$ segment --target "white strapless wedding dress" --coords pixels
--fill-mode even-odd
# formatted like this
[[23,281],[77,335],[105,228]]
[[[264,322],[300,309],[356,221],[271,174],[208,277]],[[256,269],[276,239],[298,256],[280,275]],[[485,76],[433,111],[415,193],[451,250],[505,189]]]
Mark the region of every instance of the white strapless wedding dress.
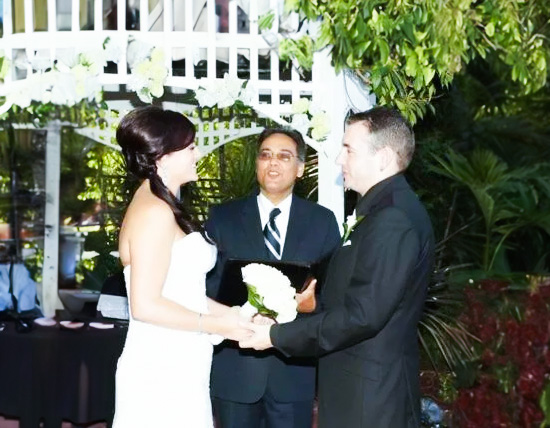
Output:
[[[117,366],[114,428],[209,428],[213,425],[209,386],[213,344],[221,341],[210,335],[166,328],[138,321],[133,318],[130,309],[130,321],[125,345]],[[178,240],[173,244],[171,261],[162,293],[165,297],[193,311],[208,313],[205,289],[205,275],[215,264],[216,248],[205,241],[200,233],[194,232]],[[130,265],[124,269],[127,290],[130,297]]]

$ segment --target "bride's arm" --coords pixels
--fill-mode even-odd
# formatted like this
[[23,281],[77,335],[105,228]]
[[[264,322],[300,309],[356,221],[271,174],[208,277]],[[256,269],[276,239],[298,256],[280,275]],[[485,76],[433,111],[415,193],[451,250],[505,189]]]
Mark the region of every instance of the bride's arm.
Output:
[[162,296],[162,290],[170,264],[172,247],[177,228],[173,215],[169,207],[159,204],[145,207],[139,211],[135,210],[132,228],[129,238],[129,247],[131,268],[130,289],[130,309],[134,318],[141,321],[170,328],[203,332],[221,335],[228,338],[237,339],[247,333],[239,325],[240,318],[232,311],[216,311],[212,314],[202,314],[189,310],[173,301]]
[[208,298],[207,302],[209,313],[213,315],[218,315],[218,316],[226,314],[232,309],[231,307],[227,306],[216,301],[210,298]]

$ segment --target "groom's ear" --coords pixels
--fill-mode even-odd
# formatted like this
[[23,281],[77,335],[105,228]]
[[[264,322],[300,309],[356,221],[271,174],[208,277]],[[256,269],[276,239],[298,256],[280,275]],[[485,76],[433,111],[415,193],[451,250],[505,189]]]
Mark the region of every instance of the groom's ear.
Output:
[[378,160],[379,166],[379,170],[380,172],[384,171],[394,163],[396,155],[394,151],[390,147],[386,146],[379,149],[377,153]]

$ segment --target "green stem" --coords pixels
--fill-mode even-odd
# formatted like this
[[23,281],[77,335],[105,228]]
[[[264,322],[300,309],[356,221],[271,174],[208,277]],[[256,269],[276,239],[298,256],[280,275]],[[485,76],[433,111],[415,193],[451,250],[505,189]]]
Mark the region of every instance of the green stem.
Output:
[[491,239],[491,235],[490,230],[487,226],[486,230],[485,247],[483,253],[483,268],[485,272],[488,272],[490,268],[489,265],[490,249]]
[[497,255],[500,249],[507,237],[515,230],[513,229],[511,230],[505,234],[503,236],[498,243],[493,253],[490,264],[489,265],[489,270],[491,270],[493,266]]

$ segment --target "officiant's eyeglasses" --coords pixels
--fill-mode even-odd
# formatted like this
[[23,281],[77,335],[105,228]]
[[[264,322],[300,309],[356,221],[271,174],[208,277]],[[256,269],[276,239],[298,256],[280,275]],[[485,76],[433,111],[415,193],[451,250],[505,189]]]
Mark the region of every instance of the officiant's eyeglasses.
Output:
[[273,153],[274,152],[268,150],[264,150],[264,151],[259,152],[257,158],[262,161],[268,161],[272,159],[274,157],[278,160],[282,162],[287,163],[291,161],[295,156],[295,155],[289,152],[285,152]]

